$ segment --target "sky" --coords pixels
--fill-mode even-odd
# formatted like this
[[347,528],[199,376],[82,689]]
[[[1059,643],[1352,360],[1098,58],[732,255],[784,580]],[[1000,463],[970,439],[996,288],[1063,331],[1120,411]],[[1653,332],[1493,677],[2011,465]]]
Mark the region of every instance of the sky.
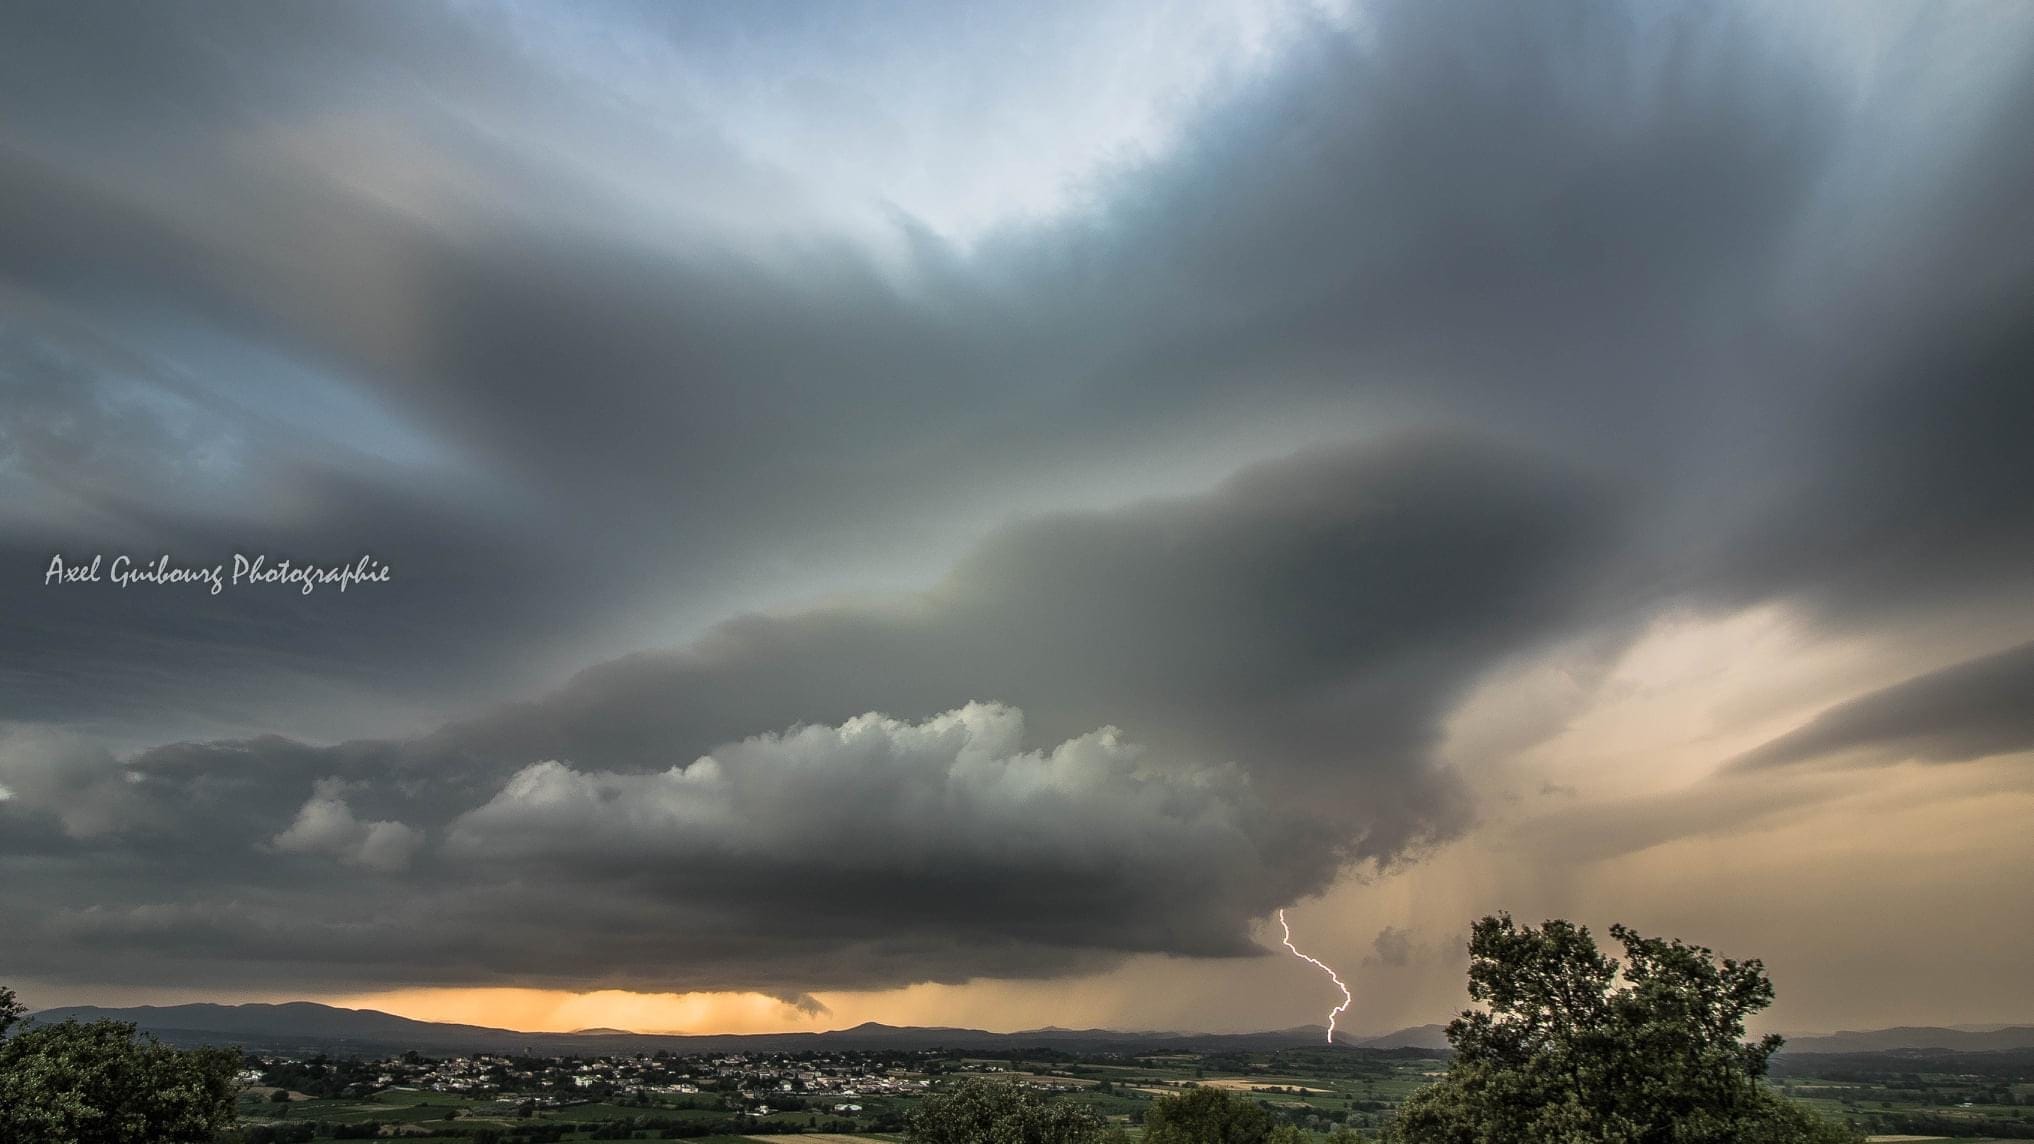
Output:
[[[2034,7],[2006,0],[1897,5],[1417,2],[107,4],[87,1],[0,13],[0,934],[0,975],[32,1005],[304,998],[512,1028],[745,1031],[897,1024],[1244,1031],[1322,1021],[1340,995],[1279,945],[1276,912],[1355,992],[1342,1027],[1381,1033],[1461,1009],[1469,922],[1489,912],[1629,926],[1766,962],[1779,994],[1767,1027],[1800,1030],[2034,1019],[2034,834],[2034,324]],[[113,562],[234,571],[235,555],[323,568],[374,560],[381,583],[118,583]]]

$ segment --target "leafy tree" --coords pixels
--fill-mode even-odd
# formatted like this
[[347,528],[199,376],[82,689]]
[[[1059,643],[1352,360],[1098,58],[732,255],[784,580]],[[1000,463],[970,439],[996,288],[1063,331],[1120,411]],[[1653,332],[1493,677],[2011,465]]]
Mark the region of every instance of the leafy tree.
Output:
[[1103,1135],[1104,1123],[1099,1114],[1087,1106],[1064,1101],[1049,1101],[1015,1084],[972,1077],[955,1086],[926,1096],[910,1116],[908,1138],[916,1144],[1096,1144]]
[[1196,1086],[1178,1095],[1162,1097],[1153,1102],[1145,1117],[1145,1144],[1267,1144],[1273,1140],[1277,1122],[1270,1112],[1254,1102],[1213,1087]]
[[1470,942],[1469,994],[1487,1008],[1463,1012],[1447,1029],[1456,1054],[1444,1079],[1412,1095],[1393,1125],[1392,1139],[1412,1144],[1835,1144],[1857,1137],[1773,1092],[1762,1079],[1781,1037],[1744,1042],[1744,1017],[1770,1004],[1774,993],[1760,961],[1716,960],[1707,948],[1640,936],[1622,925],[1611,927],[1626,953],[1623,964],[1601,953],[1587,929],[1559,919],[1524,929],[1502,914],[1475,923]]
[[[0,1144],[202,1144],[232,1125],[239,1054],[231,1049],[176,1050],[149,1038],[137,1040],[133,1025],[107,1021],[85,1024],[69,1021],[58,1024],[25,1026],[0,1041]],[[0,1034],[7,1034],[24,1013],[11,990],[0,988]]]

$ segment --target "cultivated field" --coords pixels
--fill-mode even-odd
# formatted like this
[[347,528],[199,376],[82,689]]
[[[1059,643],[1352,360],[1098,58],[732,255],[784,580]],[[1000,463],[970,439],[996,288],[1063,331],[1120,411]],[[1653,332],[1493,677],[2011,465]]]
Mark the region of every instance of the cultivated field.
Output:
[[1309,1094],[1329,1095],[1335,1091],[1330,1088],[1309,1086],[1296,1078],[1262,1077],[1210,1077],[1197,1080],[1197,1084],[1209,1087],[1242,1092],[1265,1092],[1272,1089]]
[[819,1133],[786,1134],[751,1136],[744,1139],[771,1144],[891,1144],[886,1138],[869,1136]]

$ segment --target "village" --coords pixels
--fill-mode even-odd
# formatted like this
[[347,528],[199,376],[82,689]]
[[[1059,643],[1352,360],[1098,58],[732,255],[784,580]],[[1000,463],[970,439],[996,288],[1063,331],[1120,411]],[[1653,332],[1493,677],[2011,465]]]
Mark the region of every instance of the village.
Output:
[[[524,1113],[606,1103],[718,1108],[757,1118],[795,1110],[849,1116],[865,1112],[865,1099],[921,1096],[932,1084],[922,1054],[847,1052],[832,1054],[740,1054],[705,1056],[641,1055],[538,1057],[486,1054],[433,1059],[413,1053],[370,1061],[257,1057],[239,1074],[242,1085],[284,1094],[283,1099],[368,1098],[381,1093],[441,1093],[517,1107]],[[957,1071],[1000,1068],[995,1065],[960,1065]]]

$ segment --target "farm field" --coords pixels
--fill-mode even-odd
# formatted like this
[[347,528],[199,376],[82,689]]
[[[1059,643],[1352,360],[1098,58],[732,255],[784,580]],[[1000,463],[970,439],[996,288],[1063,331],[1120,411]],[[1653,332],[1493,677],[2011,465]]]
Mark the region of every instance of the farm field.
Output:
[[1922,1141],[1953,1140],[1961,1144],[2034,1139],[2034,1053],[1972,1053],[1968,1054],[1888,1054],[1777,1058],[1773,1083],[1781,1093],[1832,1118],[1854,1123],[1872,1139],[1888,1144],[1918,1144]]
[[750,1136],[743,1139],[764,1144],[886,1144],[892,1138],[884,1137],[827,1133],[810,1133],[806,1134],[783,1134]]

